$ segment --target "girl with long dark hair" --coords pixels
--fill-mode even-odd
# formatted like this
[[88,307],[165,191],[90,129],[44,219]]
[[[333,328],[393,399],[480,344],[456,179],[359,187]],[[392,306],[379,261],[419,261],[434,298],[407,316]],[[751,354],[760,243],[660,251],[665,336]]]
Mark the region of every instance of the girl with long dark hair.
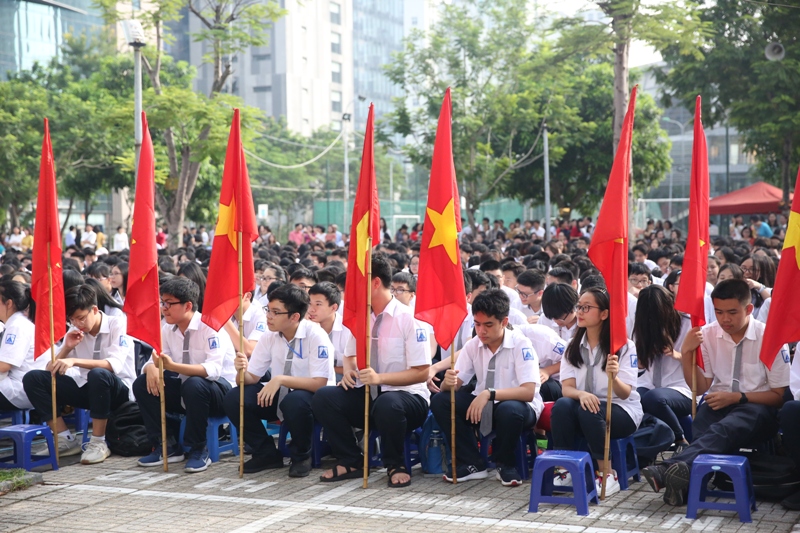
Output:
[[[0,320],[6,325],[0,346],[0,412],[19,409],[34,409],[24,390],[22,380],[27,371],[38,367],[34,362],[34,324],[25,314],[26,309],[31,317],[35,317],[35,308],[29,287],[9,278],[0,280]],[[43,368],[48,358],[42,357],[38,368]]]

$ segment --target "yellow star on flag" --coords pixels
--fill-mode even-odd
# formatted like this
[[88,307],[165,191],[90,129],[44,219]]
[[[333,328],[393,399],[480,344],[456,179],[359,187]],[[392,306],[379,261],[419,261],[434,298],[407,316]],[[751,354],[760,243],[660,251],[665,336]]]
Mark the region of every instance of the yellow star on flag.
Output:
[[366,275],[366,267],[365,263],[366,259],[366,253],[368,245],[369,221],[369,212],[366,212],[356,226],[356,233],[357,265],[362,275]]
[[236,209],[235,199],[232,196],[230,205],[225,205],[220,202],[218,220],[215,231],[215,235],[227,235],[230,242],[234,250],[238,250],[237,241],[237,236],[234,225]]
[[457,227],[455,222],[454,199],[451,198],[447,205],[440,214],[431,208],[427,208],[427,213],[434,227],[434,233],[429,244],[429,250],[440,245],[444,247],[447,254],[453,264],[457,264],[457,240],[458,236]]
[[797,265],[800,266],[800,213],[791,210],[785,236],[783,250],[788,248],[794,246],[795,250]]

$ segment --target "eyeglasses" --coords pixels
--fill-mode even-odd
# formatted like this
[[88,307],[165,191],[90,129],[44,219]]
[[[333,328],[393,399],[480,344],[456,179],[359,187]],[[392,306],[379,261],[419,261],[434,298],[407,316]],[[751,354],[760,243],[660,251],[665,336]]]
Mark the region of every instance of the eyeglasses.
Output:
[[170,302],[161,300],[163,301],[160,301],[160,307],[165,310],[170,308],[171,306],[184,303],[186,302],[178,301]]
[[628,278],[630,284],[634,286],[638,286],[640,287],[648,284],[649,280],[645,278],[646,279],[638,279],[634,278],[630,277],[632,278]]
[[515,287],[516,292],[518,293],[520,297],[526,299],[531,296],[542,291],[534,291],[527,293],[522,291],[517,287]]
[[754,274],[756,270],[755,269],[755,268],[746,267],[742,266],[741,269],[744,274]]
[[89,313],[88,312],[85,316],[81,317],[70,317],[69,319],[69,323],[76,326],[79,324],[83,325],[88,324],[89,317]]
[[588,313],[590,309],[601,309],[597,306],[585,305],[576,305],[574,309],[575,309],[575,312],[586,313]]
[[414,292],[409,289],[397,288],[390,288],[390,293],[393,294],[397,294],[402,295],[406,293],[409,293]]
[[275,277],[263,276],[257,276],[254,278],[258,281],[276,281],[279,279]]
[[276,311],[267,307],[265,309],[267,316],[271,317],[275,317],[281,315],[288,315],[291,313],[287,311],[284,312],[280,311]]

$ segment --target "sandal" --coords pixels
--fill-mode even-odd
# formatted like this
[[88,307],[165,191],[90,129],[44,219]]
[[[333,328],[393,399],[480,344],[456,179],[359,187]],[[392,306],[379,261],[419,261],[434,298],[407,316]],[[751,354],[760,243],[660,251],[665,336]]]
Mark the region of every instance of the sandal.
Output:
[[402,465],[387,469],[388,483],[388,488],[400,488],[405,487],[410,485],[411,479],[407,481],[400,483],[393,483],[393,479],[394,475],[403,473],[409,475],[409,479],[411,476],[407,469]]
[[[337,464],[332,469],[333,474],[331,478],[320,476],[320,482],[336,482],[350,479],[363,478],[363,469]],[[340,475],[339,471],[339,467],[343,467],[346,471]]]

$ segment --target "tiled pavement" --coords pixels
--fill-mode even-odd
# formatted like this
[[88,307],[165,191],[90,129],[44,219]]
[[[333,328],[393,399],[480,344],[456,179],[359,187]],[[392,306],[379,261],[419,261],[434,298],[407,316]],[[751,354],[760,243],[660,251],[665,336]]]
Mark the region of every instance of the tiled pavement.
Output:
[[[372,473],[368,489],[362,489],[360,479],[331,484],[318,482],[319,469],[306,479],[288,479],[286,469],[238,478],[238,459],[229,455],[203,473],[185,474],[180,464],[171,465],[171,472],[136,467],[134,458],[111,457],[101,465],[84,466],[75,464],[44,474],[45,484],[0,497],[0,531],[14,531],[60,533],[91,531],[169,533],[205,531],[247,533],[262,531],[410,532],[429,528],[442,533],[472,531],[555,531],[580,533],[721,531],[725,533],[759,533],[800,532],[799,512],[787,512],[777,503],[760,502],[751,524],[742,524],[733,512],[701,511],[698,520],[685,520],[685,508],[668,507],[643,481],[597,505],[591,505],[589,517],[578,517],[572,507],[543,505],[540,513],[527,514],[530,483],[517,488],[504,488],[494,478],[451,485],[438,478],[425,478],[416,467],[410,488],[388,489],[384,473]],[[76,463],[76,456],[63,461]]]

